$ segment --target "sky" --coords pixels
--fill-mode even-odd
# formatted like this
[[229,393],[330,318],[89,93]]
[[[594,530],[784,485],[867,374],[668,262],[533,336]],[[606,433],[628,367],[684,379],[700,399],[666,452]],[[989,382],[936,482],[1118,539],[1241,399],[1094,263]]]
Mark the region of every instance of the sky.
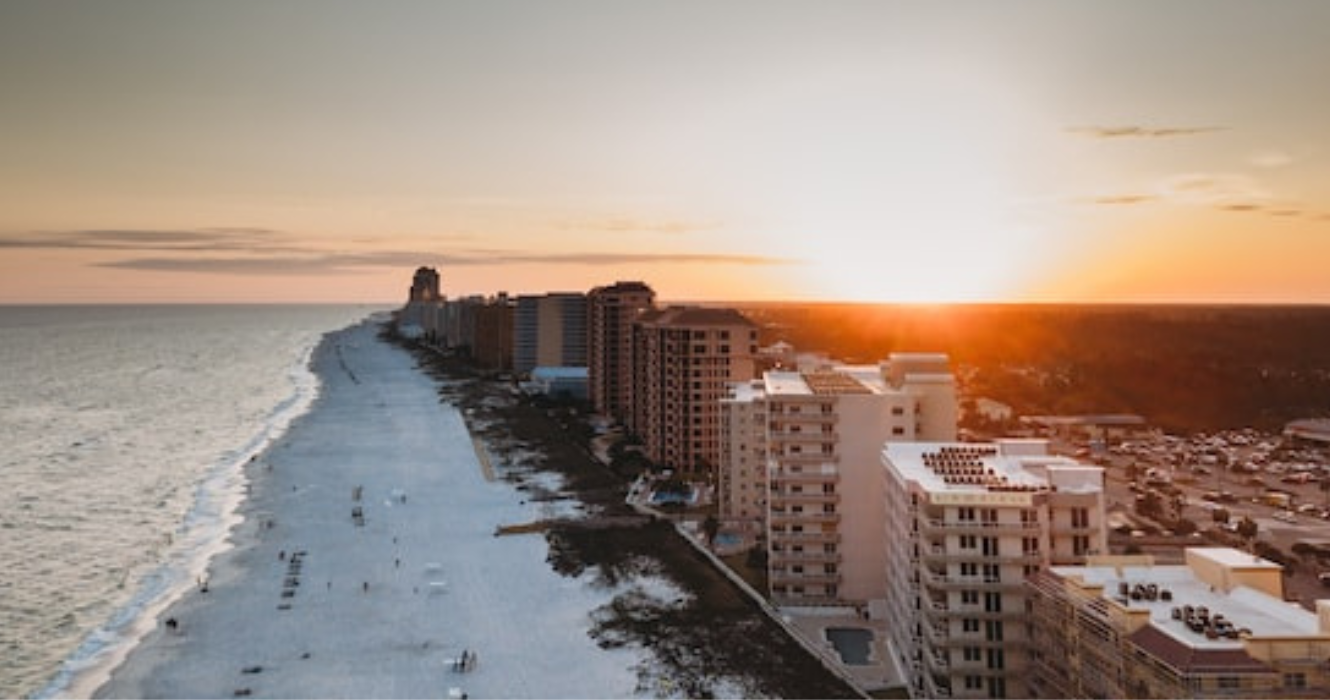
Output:
[[1330,2],[1216,0],[848,2],[423,1],[97,2],[4,0],[0,19],[0,303],[185,302],[400,302],[417,266],[437,267],[445,295],[581,291],[620,280],[646,280],[662,300],[943,302],[1330,303]]

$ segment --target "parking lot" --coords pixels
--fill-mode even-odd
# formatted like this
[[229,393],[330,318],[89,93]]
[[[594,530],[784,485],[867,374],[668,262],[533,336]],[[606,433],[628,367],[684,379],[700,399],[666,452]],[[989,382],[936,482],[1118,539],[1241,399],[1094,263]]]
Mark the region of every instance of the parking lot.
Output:
[[[1289,564],[1285,581],[1286,596],[1312,609],[1316,597],[1330,598],[1330,586],[1322,584],[1318,574],[1330,572],[1330,452],[1321,447],[1292,444],[1279,435],[1245,430],[1186,438],[1155,434],[1106,447],[1070,443],[1063,447],[1083,460],[1094,461],[1106,467],[1107,504],[1131,515],[1130,524],[1121,526],[1109,539],[1114,552],[1121,552],[1137,542],[1137,549],[1158,555],[1160,561],[1180,560],[1182,547],[1222,543],[1246,547],[1236,525],[1247,516],[1256,524],[1256,540],[1279,550]],[[1148,499],[1158,506],[1156,517],[1142,517],[1141,503]],[[1180,520],[1195,523],[1196,533],[1188,533],[1189,526],[1178,527]],[[1216,512],[1227,513],[1227,524],[1216,520]],[[1314,549],[1322,545],[1327,557],[1318,557]]]

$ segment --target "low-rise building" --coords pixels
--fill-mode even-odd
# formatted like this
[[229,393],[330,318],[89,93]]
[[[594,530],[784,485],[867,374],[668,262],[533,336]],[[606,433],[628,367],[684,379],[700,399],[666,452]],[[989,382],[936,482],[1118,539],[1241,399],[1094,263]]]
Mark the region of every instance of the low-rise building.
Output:
[[1031,594],[1030,697],[1063,698],[1270,698],[1323,698],[1330,694],[1330,600],[1317,601],[1316,614],[1284,600],[1280,565],[1232,548],[1188,548],[1182,565],[1154,565],[1149,557],[1096,557],[1079,566],[1056,566],[1031,578],[1028,584]]

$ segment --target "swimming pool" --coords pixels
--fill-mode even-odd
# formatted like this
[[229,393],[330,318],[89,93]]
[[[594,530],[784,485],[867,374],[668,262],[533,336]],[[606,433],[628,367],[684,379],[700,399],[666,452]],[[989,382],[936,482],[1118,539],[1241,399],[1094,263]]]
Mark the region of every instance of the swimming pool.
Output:
[[696,498],[696,490],[685,493],[674,491],[653,491],[649,499],[652,504],[659,505],[670,503],[675,503],[687,505],[695,502]]
[[718,533],[714,540],[715,547],[737,547],[743,543],[743,539],[741,535],[736,533]]
[[869,660],[873,635],[871,630],[856,628],[829,627],[825,631],[826,638],[833,644],[844,663],[848,665],[869,665]]

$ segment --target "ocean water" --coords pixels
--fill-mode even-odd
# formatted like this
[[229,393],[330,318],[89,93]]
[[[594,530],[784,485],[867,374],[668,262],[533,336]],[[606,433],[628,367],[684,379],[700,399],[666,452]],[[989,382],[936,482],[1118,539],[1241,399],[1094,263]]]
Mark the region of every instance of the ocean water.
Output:
[[317,378],[308,370],[309,355],[324,333],[346,327],[382,309],[346,306],[160,306],[0,307],[0,589],[0,697],[60,695],[75,675],[128,648],[147,619],[176,593],[192,585],[210,555],[224,545],[234,506],[244,493],[243,466],[311,405],[318,392]]

